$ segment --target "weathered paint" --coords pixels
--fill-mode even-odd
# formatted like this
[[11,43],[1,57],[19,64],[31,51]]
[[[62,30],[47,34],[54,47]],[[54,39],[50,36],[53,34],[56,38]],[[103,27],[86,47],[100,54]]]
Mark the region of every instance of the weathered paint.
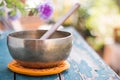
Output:
[[[73,47],[70,55],[68,59],[68,60],[71,65],[71,67],[74,67],[75,68],[72,68],[73,73],[72,71],[72,73],[69,72],[70,69],[71,71],[71,68],[67,71],[70,73],[66,73],[64,71],[61,75],[61,77],[65,80],[71,80],[71,77],[74,76],[77,74],[81,74],[80,75],[82,79],[83,80],[120,80],[119,76],[107,65],[104,62],[98,55],[85,41],[75,30],[76,29],[71,28],[67,28],[66,31],[68,31],[72,33],[74,41],[73,39]],[[77,70],[77,73],[75,74],[73,72],[75,71]],[[75,79],[74,77],[74,80],[78,80],[80,79]],[[73,74],[71,76],[68,74]]]
[[[0,80],[14,80],[14,76],[13,78],[14,74],[14,73],[8,70],[7,65],[12,59],[10,56],[9,52],[6,45],[6,38],[4,35],[3,38],[0,39]],[[6,33],[3,34],[6,35],[7,35],[7,31]]]

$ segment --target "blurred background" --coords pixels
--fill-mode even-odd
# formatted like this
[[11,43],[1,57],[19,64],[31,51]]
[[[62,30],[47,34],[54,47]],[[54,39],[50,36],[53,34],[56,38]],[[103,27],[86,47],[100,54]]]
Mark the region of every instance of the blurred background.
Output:
[[[13,29],[17,31],[22,30],[31,30],[40,28],[42,26],[52,24],[54,23],[63,15],[69,10],[71,6],[77,2],[78,2],[82,5],[81,6],[78,11],[75,12],[68,20],[64,22],[63,27],[67,27],[72,26],[79,32],[88,43],[98,54],[116,73],[120,75],[120,62],[119,64],[120,56],[120,16],[120,0],[68,0],[53,0],[55,5],[55,9],[54,14],[51,18],[50,20],[46,21],[41,20],[38,15],[30,16],[24,16],[24,15],[18,20],[11,21],[11,20],[0,18],[0,31],[2,32],[5,30],[9,29]],[[21,0],[22,2],[22,3],[30,5],[30,7],[34,7],[34,4],[38,3],[41,0]],[[14,27],[7,27],[11,25]],[[0,8],[1,10],[1,6]],[[0,13],[1,15],[1,11]]]

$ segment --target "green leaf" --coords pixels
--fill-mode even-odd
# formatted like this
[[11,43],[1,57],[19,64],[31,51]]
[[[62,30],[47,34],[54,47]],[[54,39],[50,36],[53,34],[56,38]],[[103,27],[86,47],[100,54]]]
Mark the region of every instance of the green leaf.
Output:
[[4,16],[5,12],[6,11],[0,10],[0,16]]
[[20,8],[19,7],[19,11],[24,15],[26,14],[26,11],[24,9]]
[[3,0],[0,4],[0,6],[3,6],[4,5]]
[[12,0],[5,0],[7,4],[8,4],[12,3]]
[[13,8],[13,5],[11,4],[7,4],[8,9],[9,8]]
[[33,8],[32,11],[34,13],[39,12],[37,10]]
[[24,8],[26,6],[21,2],[20,1],[15,3],[16,7],[20,8]]
[[16,14],[16,10],[14,10],[10,12],[10,16],[15,16]]
[[25,8],[25,3],[24,5],[21,1],[17,0],[15,3],[16,8],[19,9],[20,12],[24,15],[26,11],[25,12],[24,6]]

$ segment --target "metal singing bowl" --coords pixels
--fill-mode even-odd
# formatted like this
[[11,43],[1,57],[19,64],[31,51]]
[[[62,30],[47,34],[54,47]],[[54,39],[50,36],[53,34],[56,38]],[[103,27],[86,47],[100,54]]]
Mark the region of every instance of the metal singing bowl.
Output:
[[21,65],[25,67],[34,68],[46,68],[55,66],[60,64],[65,60],[67,59],[70,53],[72,45],[72,37],[71,33],[63,31],[57,31],[48,39],[44,40],[40,40],[40,37],[47,31],[45,30],[36,30],[32,31],[22,31],[11,33],[8,35],[7,40],[8,50],[9,48],[10,53],[14,60],[18,62]]

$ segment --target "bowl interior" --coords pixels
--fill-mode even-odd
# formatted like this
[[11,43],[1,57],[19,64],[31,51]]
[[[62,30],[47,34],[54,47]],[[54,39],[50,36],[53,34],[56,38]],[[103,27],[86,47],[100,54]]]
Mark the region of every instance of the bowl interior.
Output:
[[[40,37],[48,30],[36,30],[30,31],[32,30],[28,31],[22,31],[9,34],[10,37],[18,38],[25,39],[40,39]],[[61,38],[67,37],[71,35],[69,32],[57,31],[48,39],[52,39]]]

